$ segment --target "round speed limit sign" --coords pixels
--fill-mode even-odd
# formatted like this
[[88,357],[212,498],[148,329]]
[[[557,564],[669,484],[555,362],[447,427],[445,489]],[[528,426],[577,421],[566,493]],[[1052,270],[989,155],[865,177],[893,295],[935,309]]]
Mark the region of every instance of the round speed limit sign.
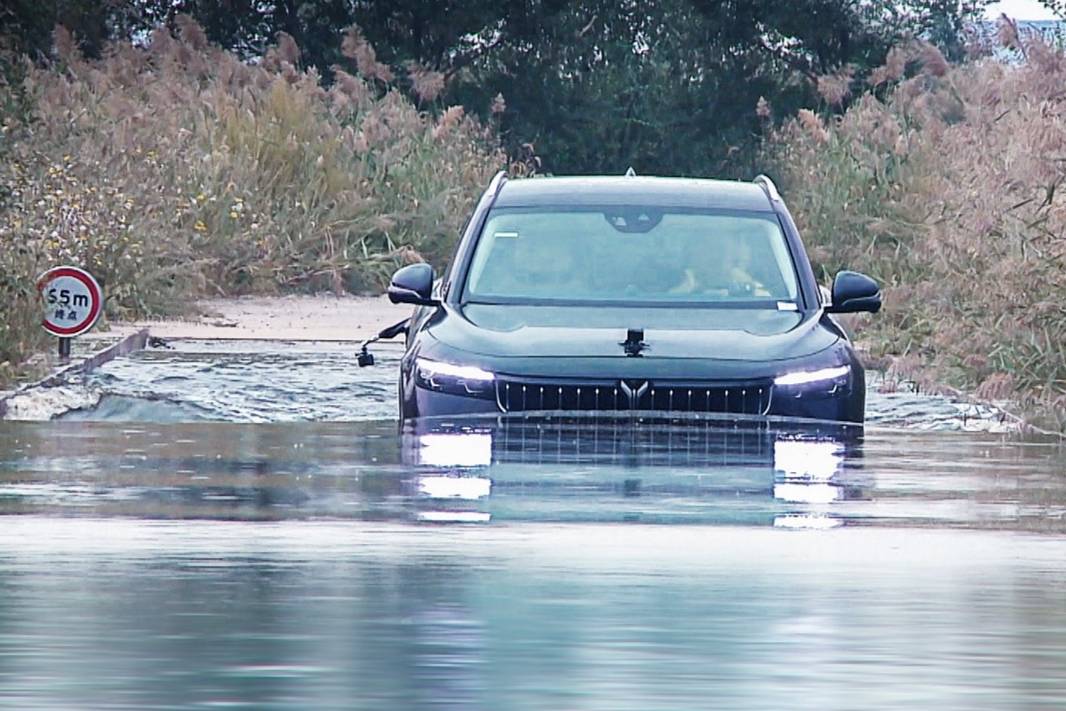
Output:
[[42,324],[45,330],[54,335],[68,338],[82,334],[91,329],[98,319],[103,309],[103,294],[98,282],[86,271],[76,267],[63,266],[50,269],[40,276],[37,282],[37,287],[44,303],[44,318]]

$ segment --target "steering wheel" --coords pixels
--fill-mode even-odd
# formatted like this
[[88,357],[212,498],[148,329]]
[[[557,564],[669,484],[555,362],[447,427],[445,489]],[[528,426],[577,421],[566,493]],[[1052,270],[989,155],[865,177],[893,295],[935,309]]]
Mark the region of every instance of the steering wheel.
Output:
[[734,281],[729,284],[727,288],[727,292],[730,297],[741,298],[751,298],[754,294],[754,285],[749,282],[738,282]]

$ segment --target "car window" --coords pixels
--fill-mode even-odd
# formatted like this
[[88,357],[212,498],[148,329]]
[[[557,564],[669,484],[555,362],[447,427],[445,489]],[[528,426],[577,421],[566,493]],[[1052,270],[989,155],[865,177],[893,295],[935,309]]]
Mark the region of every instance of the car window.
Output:
[[684,302],[719,303],[753,301],[796,301],[798,286],[791,258],[781,227],[773,214],[679,210],[645,207],[607,207],[599,209],[496,208],[490,213],[473,256],[464,294],[465,301],[522,301],[565,300],[621,302]]

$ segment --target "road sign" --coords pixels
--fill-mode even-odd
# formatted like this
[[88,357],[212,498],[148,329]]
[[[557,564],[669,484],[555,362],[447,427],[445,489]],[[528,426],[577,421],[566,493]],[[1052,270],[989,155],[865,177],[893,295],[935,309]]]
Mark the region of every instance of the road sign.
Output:
[[92,328],[98,319],[103,309],[103,294],[98,282],[86,271],[76,267],[63,266],[50,269],[40,276],[37,282],[37,287],[44,304],[44,317],[42,324],[46,331],[62,338],[70,338],[86,332]]

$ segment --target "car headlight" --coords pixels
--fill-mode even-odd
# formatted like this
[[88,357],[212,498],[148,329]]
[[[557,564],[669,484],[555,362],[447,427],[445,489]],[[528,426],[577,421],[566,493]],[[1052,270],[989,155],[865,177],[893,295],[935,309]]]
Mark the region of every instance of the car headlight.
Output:
[[426,389],[457,395],[490,399],[495,399],[495,377],[493,373],[474,366],[466,366],[434,361],[423,358],[416,358],[415,365],[416,384]]
[[827,387],[834,389],[846,385],[850,375],[850,365],[844,365],[835,367],[824,368],[815,370],[797,371],[783,374],[778,376],[774,379],[774,384],[778,386],[800,386],[815,385]]

